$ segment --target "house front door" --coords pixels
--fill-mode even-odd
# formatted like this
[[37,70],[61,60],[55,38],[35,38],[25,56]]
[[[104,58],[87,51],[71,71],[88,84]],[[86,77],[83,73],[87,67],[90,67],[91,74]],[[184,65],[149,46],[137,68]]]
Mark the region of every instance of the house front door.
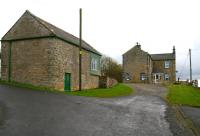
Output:
[[163,76],[159,73],[155,73],[157,74],[154,74],[153,78],[154,76],[154,83],[159,83],[161,79],[161,76]]
[[64,82],[64,90],[66,91],[70,91],[71,89],[71,74],[69,73],[65,73]]

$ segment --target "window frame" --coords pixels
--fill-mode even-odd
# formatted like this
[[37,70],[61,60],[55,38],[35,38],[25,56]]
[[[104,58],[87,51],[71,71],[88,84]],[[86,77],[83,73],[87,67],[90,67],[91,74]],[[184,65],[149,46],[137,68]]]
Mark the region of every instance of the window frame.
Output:
[[165,61],[164,64],[164,68],[167,68],[165,69],[170,68],[170,61]]
[[91,60],[91,70],[94,71],[98,71],[98,68],[97,70],[98,66],[97,59],[93,58]]
[[164,73],[164,77],[165,81],[169,81],[169,74],[166,73],[165,75]]
[[146,74],[144,73],[140,73],[140,79],[141,81],[145,81],[146,79]]

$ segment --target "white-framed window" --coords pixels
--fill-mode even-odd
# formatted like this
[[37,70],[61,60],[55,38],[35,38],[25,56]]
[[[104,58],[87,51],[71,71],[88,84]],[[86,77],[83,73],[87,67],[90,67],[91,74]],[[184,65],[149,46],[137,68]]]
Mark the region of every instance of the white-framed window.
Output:
[[140,73],[140,80],[144,81],[146,78],[145,73]]
[[165,61],[164,66],[165,68],[169,68],[170,66],[170,61]]
[[169,80],[169,75],[167,74],[164,75],[165,80]]
[[92,57],[91,64],[91,70],[96,71],[97,71],[97,67],[98,63],[97,65],[97,60],[93,58]]

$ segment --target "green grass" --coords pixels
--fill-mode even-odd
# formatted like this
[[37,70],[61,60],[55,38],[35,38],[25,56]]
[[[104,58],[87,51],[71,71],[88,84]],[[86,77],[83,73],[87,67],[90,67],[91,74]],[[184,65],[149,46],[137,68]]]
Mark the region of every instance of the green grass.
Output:
[[58,93],[70,95],[84,96],[93,97],[100,97],[105,98],[121,96],[125,96],[129,95],[134,92],[133,91],[132,88],[129,87],[123,84],[118,84],[112,87],[113,88],[99,89],[92,89],[80,91],[75,91],[69,92],[61,91],[47,87],[41,86],[36,86],[29,84],[14,82],[15,81],[10,82],[2,80],[0,80],[0,84],[12,86],[21,88],[25,88],[37,91],[42,91],[54,93]]
[[191,106],[195,106],[199,107],[200,105],[200,89],[192,87],[193,86],[183,85],[170,85],[169,87],[169,91],[167,95],[167,99],[170,103],[175,104],[179,104]]
[[125,96],[129,95],[133,93],[133,89],[128,86],[121,83],[119,84],[118,84],[112,87],[113,88],[99,89],[92,89],[80,91],[70,92],[65,92],[68,94],[80,96],[96,97],[104,98],[115,97],[121,96]]

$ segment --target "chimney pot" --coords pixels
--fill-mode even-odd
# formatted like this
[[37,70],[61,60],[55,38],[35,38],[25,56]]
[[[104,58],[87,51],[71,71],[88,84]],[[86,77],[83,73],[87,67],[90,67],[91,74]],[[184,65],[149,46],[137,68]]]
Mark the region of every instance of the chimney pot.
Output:
[[141,46],[137,41],[136,45],[140,50],[141,48]]

